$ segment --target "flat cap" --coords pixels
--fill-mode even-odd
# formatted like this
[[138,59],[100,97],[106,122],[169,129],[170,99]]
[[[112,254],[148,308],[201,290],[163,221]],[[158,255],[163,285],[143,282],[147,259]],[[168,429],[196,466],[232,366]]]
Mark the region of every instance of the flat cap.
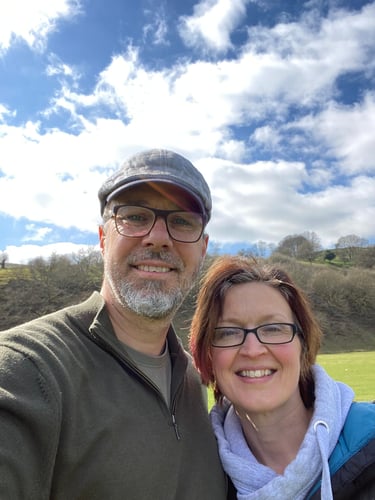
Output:
[[151,149],[137,154],[127,159],[120,169],[107,179],[98,192],[100,203],[101,214],[103,215],[105,205],[122,191],[135,185],[148,181],[168,183],[175,185],[183,189],[193,197],[198,203],[201,208],[202,212],[206,217],[206,222],[211,218],[212,203],[210,190],[205,180],[202,175],[192,163],[184,157],[172,151],[164,149]]

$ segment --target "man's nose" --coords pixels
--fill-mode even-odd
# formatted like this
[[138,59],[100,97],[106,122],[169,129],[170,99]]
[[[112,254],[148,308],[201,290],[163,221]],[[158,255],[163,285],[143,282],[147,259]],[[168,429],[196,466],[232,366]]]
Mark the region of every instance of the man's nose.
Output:
[[172,239],[169,234],[165,218],[158,216],[155,221],[153,226],[148,234],[144,237],[144,241],[148,244],[156,244],[165,246],[166,245],[171,245]]

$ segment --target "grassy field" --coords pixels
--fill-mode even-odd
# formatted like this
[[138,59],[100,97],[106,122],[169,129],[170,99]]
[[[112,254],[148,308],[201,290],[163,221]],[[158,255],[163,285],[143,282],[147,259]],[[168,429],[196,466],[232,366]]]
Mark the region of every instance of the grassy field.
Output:
[[[336,380],[343,382],[351,386],[355,393],[355,399],[358,401],[370,401],[375,400],[375,350],[368,352],[357,352],[333,354],[322,354],[318,356],[317,363],[324,367],[330,376]],[[209,389],[208,394],[208,405],[210,409],[214,401],[212,393]]]
[[334,354],[323,354],[318,356],[318,361],[335,380],[341,381],[351,386],[355,393],[355,399],[358,401],[370,401],[375,400],[375,351],[368,352],[357,352]]
[[0,269],[0,286],[7,284],[10,280],[15,279],[25,279],[30,278],[30,271],[28,267],[20,265],[18,266],[10,265],[4,269]]

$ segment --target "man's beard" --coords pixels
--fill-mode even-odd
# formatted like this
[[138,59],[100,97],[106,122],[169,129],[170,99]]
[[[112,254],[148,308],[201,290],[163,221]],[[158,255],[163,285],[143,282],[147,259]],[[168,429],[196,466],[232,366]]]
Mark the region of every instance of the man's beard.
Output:
[[[166,285],[163,281],[153,280],[140,280],[137,282],[124,278],[119,267],[105,261],[105,275],[112,290],[120,304],[126,308],[141,316],[152,319],[162,319],[173,315],[181,305],[184,299],[192,287],[196,278],[200,271],[203,261],[203,259],[190,277],[185,277],[182,282],[178,283],[176,286],[165,289]],[[176,268],[179,272],[183,272],[183,266],[181,262]],[[169,262],[164,256],[160,261]],[[161,255],[158,253],[159,259]]]
[[166,290],[162,289],[162,283],[150,280],[146,282],[140,287],[131,282],[126,281],[119,284],[118,292],[121,302],[138,315],[153,319],[160,319],[165,318],[171,315],[179,308],[188,292],[184,293],[180,287]]

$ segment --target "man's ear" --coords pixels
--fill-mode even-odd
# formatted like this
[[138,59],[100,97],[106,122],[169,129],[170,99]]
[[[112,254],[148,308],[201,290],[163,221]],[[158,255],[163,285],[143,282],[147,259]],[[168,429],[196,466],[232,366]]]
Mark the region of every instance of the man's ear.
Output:
[[206,257],[204,256],[206,255],[208,246],[209,238],[208,234],[205,233],[203,236],[202,254],[202,257]]
[[100,248],[102,255],[104,254],[105,244],[105,234],[103,225],[100,225],[98,229],[99,236],[99,240]]

